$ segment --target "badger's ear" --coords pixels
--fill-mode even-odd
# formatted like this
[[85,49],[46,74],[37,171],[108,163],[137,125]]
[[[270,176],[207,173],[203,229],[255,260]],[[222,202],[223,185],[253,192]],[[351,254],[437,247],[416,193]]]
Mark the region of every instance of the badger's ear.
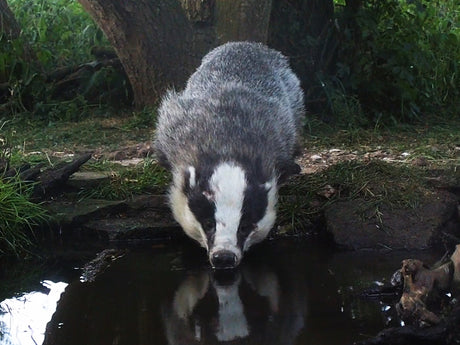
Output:
[[189,166],[189,167],[185,169],[184,176],[184,186],[185,190],[189,190],[194,188],[195,187],[197,182],[196,179],[196,171],[194,167],[193,166]]
[[300,166],[296,163],[292,161],[286,161],[278,165],[278,172],[279,176],[278,179],[278,183],[281,184],[285,182],[289,177],[293,175],[298,174],[302,171],[301,170]]

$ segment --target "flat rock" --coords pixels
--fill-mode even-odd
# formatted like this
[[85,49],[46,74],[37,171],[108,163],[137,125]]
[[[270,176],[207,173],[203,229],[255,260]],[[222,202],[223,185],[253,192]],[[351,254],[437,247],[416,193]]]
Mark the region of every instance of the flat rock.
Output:
[[100,239],[112,241],[119,240],[138,240],[142,239],[155,240],[162,240],[183,238],[185,236],[179,225],[174,222],[161,222],[148,218],[135,218],[115,219],[112,218],[108,219],[101,219],[88,222],[83,227],[85,231],[89,231],[96,234]]
[[127,205],[125,201],[113,201],[94,199],[84,199],[80,201],[53,201],[42,204],[60,225],[78,225],[93,219],[104,217],[121,212],[127,209]]
[[86,171],[84,172],[75,172],[69,179],[66,184],[71,187],[79,189],[84,189],[82,188],[89,189],[94,188],[100,184],[109,180],[109,173],[99,172],[90,172]]
[[168,201],[168,197],[165,195],[136,195],[138,196],[133,196],[133,198],[127,201],[127,205],[133,210],[137,210],[149,208],[162,209],[169,209]]
[[458,238],[460,234],[460,227],[457,198],[453,194],[446,192],[440,192],[433,196],[420,202],[418,208],[391,208],[387,206],[380,206],[377,215],[375,207],[363,200],[339,201],[328,207],[325,212],[327,231],[332,234],[334,241],[339,245],[349,249],[362,249],[366,248],[373,249],[383,248],[396,249],[422,249],[430,247],[440,242],[444,234],[451,234]]
[[48,202],[45,206],[58,224],[60,229],[65,228],[70,229],[65,233],[69,236],[88,239],[92,241],[139,240],[147,239],[154,240],[179,239],[185,236],[179,225],[173,219],[167,203],[167,195],[138,195],[128,200],[118,201],[113,201],[94,199],[85,199],[78,201],[55,200]]

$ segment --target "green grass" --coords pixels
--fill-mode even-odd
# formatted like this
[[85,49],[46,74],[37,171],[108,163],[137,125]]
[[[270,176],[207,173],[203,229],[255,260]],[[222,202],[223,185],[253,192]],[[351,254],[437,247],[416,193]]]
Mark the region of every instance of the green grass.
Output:
[[460,116],[450,119],[443,118],[436,116],[430,116],[426,121],[411,125],[402,124],[370,128],[355,127],[351,128],[342,128],[335,126],[330,126],[318,121],[310,121],[305,145],[312,150],[318,150],[332,148],[338,148],[361,153],[379,149],[397,155],[405,152],[409,153],[408,162],[420,157],[426,158],[432,164],[442,166],[458,163],[460,158]]
[[87,191],[83,190],[80,194],[81,197],[111,200],[122,200],[132,197],[133,195],[146,193],[153,194],[161,194],[165,192],[170,180],[170,175],[166,170],[162,168],[152,159],[146,159],[132,168],[123,168],[118,165],[106,161],[96,164],[90,165],[89,170],[97,170],[110,171],[110,178],[108,182],[103,183],[97,187]]
[[361,161],[344,161],[331,166],[323,171],[313,174],[296,176],[280,189],[279,223],[289,225],[288,230],[301,231],[311,225],[322,213],[326,207],[340,200],[347,200],[360,199],[365,201],[367,206],[375,209],[375,214],[378,215],[378,209],[383,205],[393,208],[417,208],[418,204],[434,192],[427,182],[427,172],[420,168],[404,164],[387,163],[381,160]]
[[[107,151],[119,149],[123,147],[151,140],[153,133],[152,129],[155,112],[144,111],[123,113],[116,115],[105,113],[95,113],[90,118],[86,118],[76,121],[45,121],[19,115],[4,123],[3,130],[9,133],[9,141],[13,149],[13,163],[18,164],[20,160],[40,160],[46,163],[48,159],[47,155],[51,157],[54,152],[65,152],[69,153],[84,152],[91,150]],[[33,155],[29,155],[30,152],[37,152]]]
[[9,179],[0,179],[0,254],[12,254],[19,256],[30,249],[33,244],[33,238],[31,234],[34,227],[46,221],[48,217],[45,211],[40,205],[30,201],[30,197],[33,187],[33,185],[22,182],[17,177]]

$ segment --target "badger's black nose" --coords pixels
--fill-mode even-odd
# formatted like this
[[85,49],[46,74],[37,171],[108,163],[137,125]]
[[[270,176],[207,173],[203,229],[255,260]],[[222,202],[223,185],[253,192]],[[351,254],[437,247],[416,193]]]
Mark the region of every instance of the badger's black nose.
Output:
[[236,256],[233,252],[226,250],[221,250],[212,254],[211,258],[210,259],[211,265],[216,269],[230,269],[236,267],[237,262],[237,258]]

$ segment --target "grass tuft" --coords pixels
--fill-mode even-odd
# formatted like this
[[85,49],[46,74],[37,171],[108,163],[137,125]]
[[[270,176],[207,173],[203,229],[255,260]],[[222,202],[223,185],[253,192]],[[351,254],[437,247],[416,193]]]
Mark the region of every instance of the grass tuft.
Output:
[[399,208],[416,208],[421,199],[433,193],[428,187],[426,179],[426,173],[420,168],[401,164],[387,163],[381,160],[361,161],[344,161],[331,166],[323,171],[313,174],[296,176],[287,184],[280,189],[279,224],[288,224],[290,230],[300,231],[307,228],[321,215],[323,210],[328,206],[339,200],[347,200],[360,199],[365,200],[367,205],[375,208],[377,215],[379,209],[382,205]]
[[91,169],[108,171],[106,169],[111,169],[111,175],[109,181],[101,184],[96,188],[89,191],[83,191],[81,195],[86,198],[91,198],[111,200],[121,200],[129,198],[135,195],[143,193],[158,194],[164,193],[170,180],[170,174],[156,163],[153,159],[146,159],[132,168],[120,168],[119,164],[101,163]]
[[33,235],[32,228],[44,222],[48,219],[48,217],[45,210],[39,205],[30,201],[30,196],[33,189],[33,185],[22,182],[18,177],[7,179],[0,178],[0,254],[13,254],[17,256],[28,251],[33,244]]

